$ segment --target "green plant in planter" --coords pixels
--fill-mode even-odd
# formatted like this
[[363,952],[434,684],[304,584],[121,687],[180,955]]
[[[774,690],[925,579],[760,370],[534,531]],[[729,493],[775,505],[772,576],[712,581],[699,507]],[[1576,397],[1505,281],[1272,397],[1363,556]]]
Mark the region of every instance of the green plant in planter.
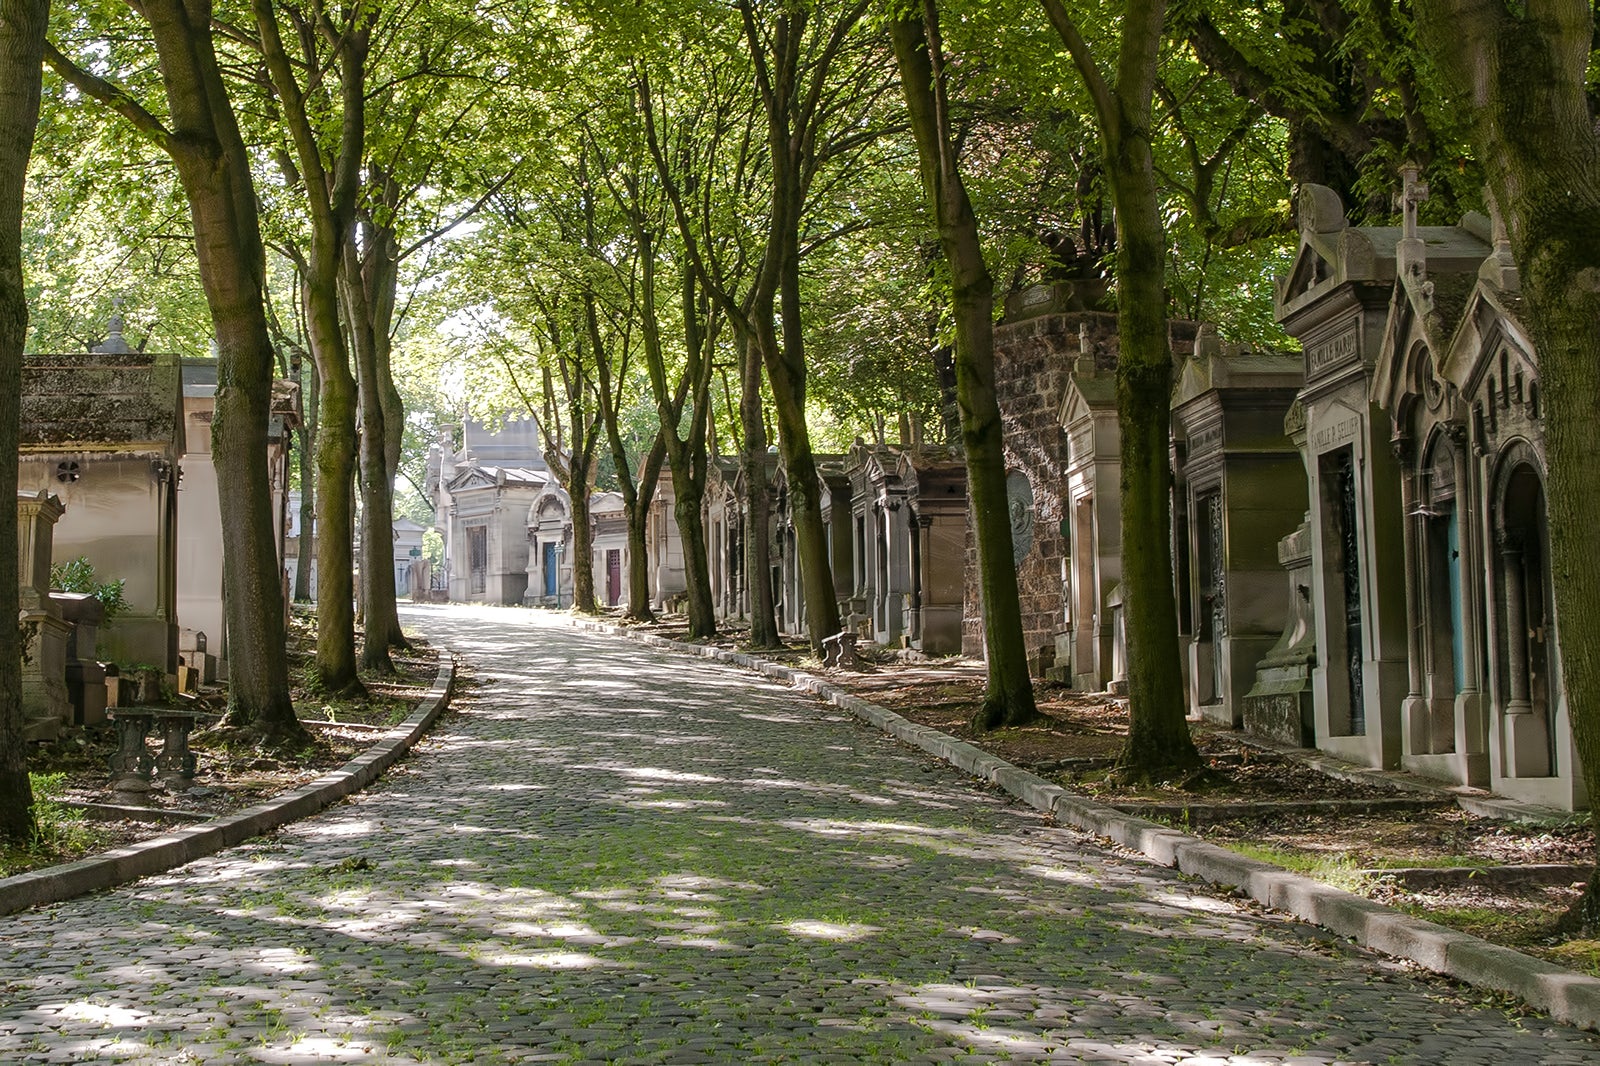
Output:
[[120,578],[110,582],[97,582],[95,567],[86,557],[80,556],[67,562],[51,565],[51,587],[58,591],[89,594],[101,602],[104,612],[104,621],[110,623],[116,615],[124,612],[128,606],[124,596],[125,579]]

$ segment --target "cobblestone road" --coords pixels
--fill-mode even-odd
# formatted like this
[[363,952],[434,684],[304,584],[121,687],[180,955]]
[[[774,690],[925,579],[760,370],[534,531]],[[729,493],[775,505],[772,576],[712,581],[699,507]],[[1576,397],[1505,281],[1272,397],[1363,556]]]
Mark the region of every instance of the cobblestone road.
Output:
[[427,608],[408,611],[406,622],[458,649],[485,685],[465,692],[420,751],[371,791],[277,835],[128,888],[0,920],[0,1062],[912,1062],[1077,1061],[1116,1063],[1327,1062],[1495,1064],[1600,1062],[1600,1038],[1535,1018],[1513,1019],[1464,992],[1276,918],[1263,917],[1152,866],[1112,855],[830,709],[747,674],[568,629],[533,612]]

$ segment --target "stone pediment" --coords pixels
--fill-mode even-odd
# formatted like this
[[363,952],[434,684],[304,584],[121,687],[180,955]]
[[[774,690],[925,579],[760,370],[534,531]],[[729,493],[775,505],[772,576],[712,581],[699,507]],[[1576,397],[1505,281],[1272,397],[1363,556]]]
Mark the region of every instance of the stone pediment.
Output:
[[[1484,377],[1501,369],[1491,365],[1495,354],[1503,349],[1513,354],[1524,366],[1526,375],[1535,376],[1537,369],[1536,349],[1520,318],[1520,296],[1515,292],[1508,292],[1487,281],[1480,280],[1469,296],[1465,310],[1442,358],[1442,374],[1464,394],[1470,396],[1479,391]],[[1512,369],[1508,362],[1506,373]]]
[[446,486],[447,490],[453,494],[463,492],[496,487],[497,481],[491,469],[474,466],[470,466],[458,472],[449,481]]
[[1404,231],[1397,227],[1350,227],[1337,193],[1326,187],[1309,183],[1301,187],[1297,210],[1300,224],[1300,243],[1290,269],[1280,277],[1277,287],[1276,316],[1281,323],[1295,316],[1348,282],[1387,283],[1394,277],[1395,248]]

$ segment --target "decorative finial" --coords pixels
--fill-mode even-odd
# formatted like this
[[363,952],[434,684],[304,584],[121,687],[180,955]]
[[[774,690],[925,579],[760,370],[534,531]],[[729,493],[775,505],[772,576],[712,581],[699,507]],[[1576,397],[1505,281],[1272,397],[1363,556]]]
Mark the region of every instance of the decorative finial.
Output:
[[121,311],[125,297],[118,295],[113,297],[113,312],[108,322],[106,341],[92,350],[95,354],[128,354],[133,351],[124,338],[125,321]]

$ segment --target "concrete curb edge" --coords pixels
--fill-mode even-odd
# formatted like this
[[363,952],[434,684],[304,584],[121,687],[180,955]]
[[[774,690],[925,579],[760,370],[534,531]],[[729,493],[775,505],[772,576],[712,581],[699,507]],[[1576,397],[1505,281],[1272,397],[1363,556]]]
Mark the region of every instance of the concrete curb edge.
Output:
[[383,738],[337,769],[253,807],[211,821],[178,828],[169,833],[92,856],[77,862],[31,871],[0,880],[0,916],[67,899],[169,870],[311,815],[368,786],[407,752],[449,705],[456,671],[450,649],[439,647],[440,665],[431,689],[407,719],[384,734]]
[[918,724],[849,693],[821,677],[737,651],[684,642],[575,616],[570,623],[578,628],[621,635],[649,645],[753,669],[815,695],[898,738],[1000,788],[1025,803],[1083,831],[1110,840],[1184,874],[1236,889],[1267,907],[1317,925],[1379,952],[1409,961],[1473,987],[1516,998],[1559,1021],[1600,1032],[1600,981],[1533,957],[1403,913],[1385,905],[1227,849],[1175,829],[1088,800],[959,739]]

